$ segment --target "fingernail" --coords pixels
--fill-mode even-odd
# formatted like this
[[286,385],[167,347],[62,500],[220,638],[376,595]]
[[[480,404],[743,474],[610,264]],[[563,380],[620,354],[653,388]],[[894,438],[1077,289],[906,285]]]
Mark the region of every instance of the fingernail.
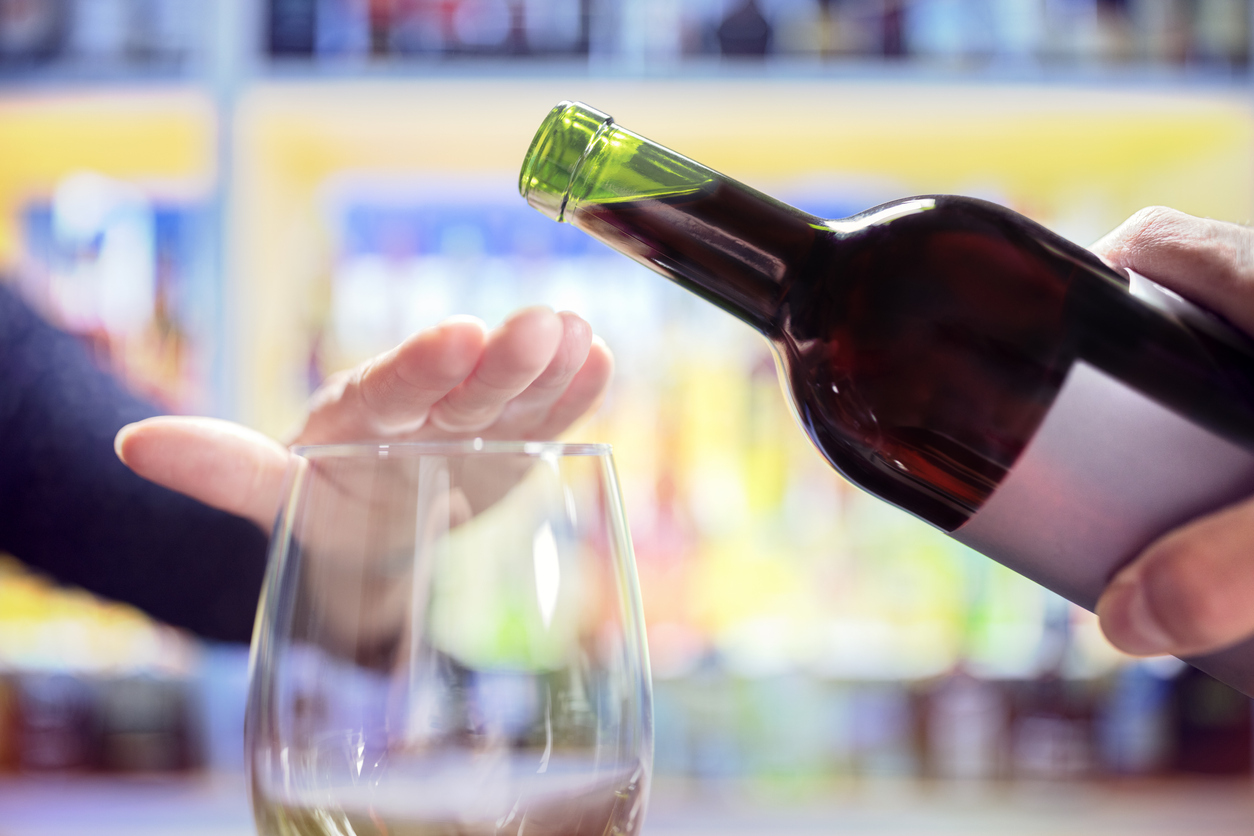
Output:
[[115,434],[114,445],[115,453],[119,459],[124,461],[122,451],[123,444],[127,435],[131,432],[135,424],[131,423],[124,426]]
[[1143,585],[1134,579],[1114,583],[1099,604],[1098,611],[1107,635],[1115,645],[1127,653],[1143,656],[1161,655],[1171,652],[1175,642],[1153,615]]
[[449,325],[466,324],[471,324],[477,326],[480,330],[487,331],[487,324],[479,317],[468,314],[455,314],[447,317],[440,322],[436,327],[439,328]]

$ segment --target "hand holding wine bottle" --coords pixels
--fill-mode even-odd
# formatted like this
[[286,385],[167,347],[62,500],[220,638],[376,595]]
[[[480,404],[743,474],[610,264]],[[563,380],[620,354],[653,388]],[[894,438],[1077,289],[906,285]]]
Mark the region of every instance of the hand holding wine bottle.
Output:
[[[1116,576],[1096,606],[1105,633],[1115,646],[1134,654],[1196,655],[1220,648],[1254,633],[1254,502],[1254,498],[1193,521],[1161,537]],[[1254,334],[1254,230],[1239,225],[1194,217],[1169,209],[1154,206],[1138,212],[1092,247],[1095,252],[1116,267],[1133,270],[1212,309],[1248,333]]]
[[1232,568],[1244,539],[1241,503],[1254,493],[1254,305],[1240,313],[1240,274],[1250,271],[1250,238],[1239,229],[1152,210],[1102,243],[1108,261],[1005,207],[957,195],[923,195],[892,201],[847,218],[825,219],[788,205],[618,125],[608,114],[581,103],[562,102],[541,123],[520,172],[520,192],[532,206],[556,221],[570,223],[756,328],[772,346],[794,415],[820,453],[850,481],[1085,608],[1102,609],[1112,639],[1135,653],[1172,652],[1254,697],[1254,641],[1233,645],[1254,630],[1254,570]]

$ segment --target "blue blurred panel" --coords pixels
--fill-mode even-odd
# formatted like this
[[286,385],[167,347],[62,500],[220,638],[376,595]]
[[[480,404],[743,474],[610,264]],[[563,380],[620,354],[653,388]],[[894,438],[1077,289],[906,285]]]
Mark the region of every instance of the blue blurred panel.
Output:
[[[217,412],[219,405],[213,402],[212,382],[217,375],[224,326],[220,284],[215,268],[213,214],[206,205],[159,203],[146,205],[152,223],[152,264],[157,301],[147,318],[170,352],[170,371],[177,379],[129,380],[145,391],[169,392],[171,405],[203,412]],[[38,201],[25,207],[21,213],[22,267],[17,277],[18,289],[30,303],[59,324],[69,320],[64,304],[73,304],[75,291],[90,292],[79,269],[100,255],[103,231],[88,239],[70,241],[58,236],[51,205]],[[114,350],[128,350],[122,334],[109,334]],[[119,370],[132,368],[131,358],[121,357],[109,362]],[[57,277],[76,273],[76,280],[53,287]],[[91,335],[99,343],[101,334]]]
[[570,226],[556,224],[518,200],[507,204],[495,201],[469,202],[462,200],[425,200],[417,195],[412,203],[374,201],[367,197],[351,198],[339,207],[342,256],[377,255],[403,258],[421,255],[482,255],[490,257],[546,257],[569,258],[604,251],[597,242]]

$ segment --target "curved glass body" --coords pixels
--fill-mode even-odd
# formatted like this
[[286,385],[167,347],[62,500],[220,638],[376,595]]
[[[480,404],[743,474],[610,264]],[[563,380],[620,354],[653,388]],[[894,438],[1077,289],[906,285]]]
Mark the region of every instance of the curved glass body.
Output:
[[311,447],[297,450],[276,527],[254,642],[246,737],[250,790],[261,836],[503,834],[565,836],[635,836],[641,828],[651,769],[652,735],[649,673],[633,557],[608,446],[481,442]]
[[1196,327],[1130,295],[1127,280],[1091,253],[1020,215],[988,202],[953,196],[921,196],[888,203],[847,219],[827,220],[806,214],[623,129],[585,104],[562,104],[542,124],[524,163],[519,190],[540,211],[573,224],[742,319],[771,340],[797,418],[825,458],[852,482],[948,532],[968,521],[1001,482],[1042,421],[1073,364],[1082,360],[1225,438],[1254,449],[1254,352],[1244,338],[1216,338],[1212,329]]

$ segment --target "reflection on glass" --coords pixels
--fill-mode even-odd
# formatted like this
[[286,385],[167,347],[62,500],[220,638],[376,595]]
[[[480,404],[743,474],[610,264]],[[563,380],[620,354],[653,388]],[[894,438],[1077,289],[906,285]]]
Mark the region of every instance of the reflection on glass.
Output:
[[549,834],[563,836],[639,833],[648,789],[652,751],[650,688],[634,565],[608,446],[475,442],[464,443],[303,448],[289,475],[287,499],[277,523],[268,578],[256,631],[247,738],[252,797],[261,834]]

